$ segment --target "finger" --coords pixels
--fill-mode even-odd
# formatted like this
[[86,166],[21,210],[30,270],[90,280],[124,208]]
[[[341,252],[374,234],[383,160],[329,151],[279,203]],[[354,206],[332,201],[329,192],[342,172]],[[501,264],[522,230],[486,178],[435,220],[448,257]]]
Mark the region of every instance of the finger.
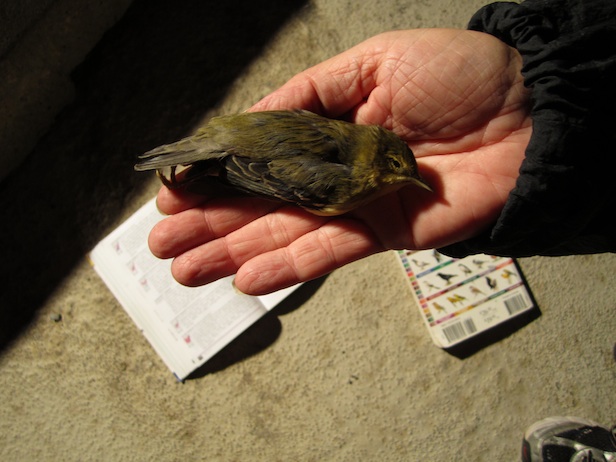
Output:
[[269,213],[281,206],[276,203],[256,198],[217,199],[212,200],[203,205],[181,211],[163,220],[154,226],[149,236],[148,242],[150,249],[154,255],[160,258],[169,258],[174,257],[210,241],[226,235],[245,225],[251,221]]
[[249,111],[259,111],[300,108],[331,117],[337,117],[350,111],[366,97],[374,87],[374,73],[378,65],[374,57],[376,53],[369,44],[361,44],[321,63],[295,76],[279,89],[264,98],[253,106]]
[[296,283],[315,279],[351,262],[384,250],[369,230],[359,222],[351,219],[338,219],[330,221],[318,228],[301,236],[285,247],[255,256],[240,267],[235,278],[235,285],[242,292],[253,295],[260,295],[291,286]]
[[172,264],[172,272],[178,282],[190,286],[203,285],[225,276],[233,274],[247,261],[261,254],[285,247],[300,237],[317,229],[326,222],[327,218],[315,216],[295,207],[286,207],[256,219],[242,227],[224,236],[188,250],[177,257]]
[[191,193],[184,190],[169,190],[166,186],[162,186],[157,194],[156,205],[159,211],[164,214],[172,215],[197,206],[203,203],[208,199],[205,196]]

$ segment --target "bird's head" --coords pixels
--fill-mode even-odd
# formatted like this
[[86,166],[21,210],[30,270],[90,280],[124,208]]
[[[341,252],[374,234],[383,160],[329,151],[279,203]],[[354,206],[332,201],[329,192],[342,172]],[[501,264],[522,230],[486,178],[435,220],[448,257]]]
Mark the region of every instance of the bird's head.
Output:
[[378,180],[381,184],[392,187],[398,186],[400,187],[406,184],[414,184],[424,189],[432,191],[431,187],[422,179],[419,173],[415,158],[411,150],[405,142],[392,132],[377,126],[378,130],[378,146],[376,155],[374,161],[374,166],[378,172]]

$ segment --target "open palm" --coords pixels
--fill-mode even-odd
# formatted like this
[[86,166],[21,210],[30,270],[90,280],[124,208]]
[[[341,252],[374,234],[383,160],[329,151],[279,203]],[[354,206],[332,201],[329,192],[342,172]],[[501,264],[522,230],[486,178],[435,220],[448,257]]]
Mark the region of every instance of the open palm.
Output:
[[304,108],[330,117],[341,117],[360,124],[378,124],[392,130],[407,141],[418,159],[421,174],[434,189],[433,193],[409,186],[341,217],[317,217],[299,208],[252,198],[211,198],[161,189],[158,198],[159,209],[172,215],[153,228],[149,242],[152,252],[162,258],[176,257],[171,268],[175,278],[185,285],[200,285],[237,272],[236,286],[245,293],[261,294],[317,277],[345,264],[374,253],[393,248],[419,249],[444,246],[473,236],[495,221],[515,183],[531,132],[527,93],[520,73],[521,59],[517,52],[487,34],[461,30],[428,29],[391,32],[374,37],[343,53],[297,75],[282,87],[256,104],[251,110]]

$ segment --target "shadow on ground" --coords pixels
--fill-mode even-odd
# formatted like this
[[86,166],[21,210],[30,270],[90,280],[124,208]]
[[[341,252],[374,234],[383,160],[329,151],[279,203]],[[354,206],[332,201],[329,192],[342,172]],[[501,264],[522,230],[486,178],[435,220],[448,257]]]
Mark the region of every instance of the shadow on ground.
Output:
[[283,330],[280,317],[297,309],[310,299],[324,283],[328,275],[306,282],[288,296],[284,300],[235,339],[203,365],[188,376],[186,380],[198,379],[210,374],[216,373],[259,353],[267,348],[277,340]]
[[136,174],[132,168],[136,155],[156,146],[187,134],[206,111],[217,104],[225,95],[229,86],[281,26],[304,4],[305,0],[255,2],[247,0],[223,2],[136,0],[118,24],[108,32],[73,75],[77,92],[75,102],[62,112],[47,135],[43,137],[23,165],[0,185],[0,207],[3,213],[0,237],[4,252],[0,267],[0,277],[3,282],[0,313],[0,349],[4,349],[32,320],[36,311],[72,268],[99,239],[131,200],[142,191],[150,176]]

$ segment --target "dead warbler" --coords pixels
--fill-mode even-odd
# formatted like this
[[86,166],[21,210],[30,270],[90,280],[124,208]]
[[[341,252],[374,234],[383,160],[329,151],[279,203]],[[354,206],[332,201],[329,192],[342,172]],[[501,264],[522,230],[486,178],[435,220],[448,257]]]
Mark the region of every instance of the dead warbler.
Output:
[[[429,190],[429,186],[419,176],[415,159],[407,144],[393,133],[379,126],[361,125],[326,118],[304,110],[253,112],[213,118],[194,135],[172,144],[161,146],[142,155],[134,168],[139,171],[157,169],[162,181],[171,189],[214,177],[226,184],[250,194],[296,204],[317,215],[336,215],[344,213],[370,201],[379,196],[396,190],[408,184],[414,184]],[[187,170],[176,176],[176,166],[188,166]],[[171,167],[170,178],[165,178],[161,169]]]

